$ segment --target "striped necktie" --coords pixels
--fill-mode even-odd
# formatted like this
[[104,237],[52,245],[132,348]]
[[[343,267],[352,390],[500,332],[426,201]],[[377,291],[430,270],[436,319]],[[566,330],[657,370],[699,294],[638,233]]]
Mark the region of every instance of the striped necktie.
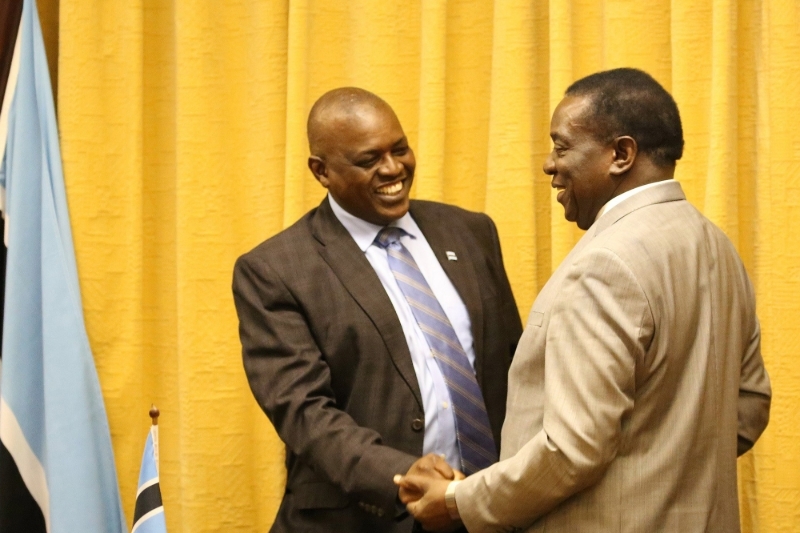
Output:
[[409,304],[413,314],[426,339],[432,354],[439,365],[448,388],[454,415],[463,472],[468,475],[487,467],[497,461],[497,454],[482,394],[477,382],[472,366],[450,322],[410,253],[400,241],[400,237],[408,235],[404,230],[394,227],[386,227],[380,231],[374,242],[387,251],[388,264]]

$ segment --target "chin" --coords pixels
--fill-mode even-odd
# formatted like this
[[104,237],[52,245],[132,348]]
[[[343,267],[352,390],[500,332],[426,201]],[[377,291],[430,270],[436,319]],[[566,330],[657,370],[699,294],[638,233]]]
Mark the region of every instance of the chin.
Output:
[[401,208],[400,206],[390,209],[386,209],[376,210],[369,218],[363,217],[364,219],[377,225],[386,225],[403,217],[408,211],[408,204],[407,204]]
[[383,218],[386,220],[386,224],[390,223],[399,219],[403,217],[408,211],[407,207],[402,210],[395,210],[390,213],[385,214]]
[[402,200],[385,209],[382,213],[388,216],[392,217],[393,220],[400,218],[408,212],[410,204],[409,200],[407,197]]

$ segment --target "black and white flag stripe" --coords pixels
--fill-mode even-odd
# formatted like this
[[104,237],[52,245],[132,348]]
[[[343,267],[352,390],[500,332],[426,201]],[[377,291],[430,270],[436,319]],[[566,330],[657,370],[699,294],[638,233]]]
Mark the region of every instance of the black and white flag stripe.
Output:
[[150,429],[145,445],[139,479],[133,522],[132,533],[166,533],[166,525],[160,487],[158,469],[158,426],[154,424]]
[[138,490],[133,521],[133,532],[137,530],[139,524],[144,522],[157,513],[163,513],[163,505],[161,495],[160,486],[158,478],[154,478],[147,482]]

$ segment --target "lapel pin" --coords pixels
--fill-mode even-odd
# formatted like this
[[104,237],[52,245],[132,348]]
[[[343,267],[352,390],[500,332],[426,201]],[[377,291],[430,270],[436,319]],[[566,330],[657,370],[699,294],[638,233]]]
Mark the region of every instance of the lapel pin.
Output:
[[457,261],[457,257],[456,254],[452,251],[446,251],[446,256],[449,261]]

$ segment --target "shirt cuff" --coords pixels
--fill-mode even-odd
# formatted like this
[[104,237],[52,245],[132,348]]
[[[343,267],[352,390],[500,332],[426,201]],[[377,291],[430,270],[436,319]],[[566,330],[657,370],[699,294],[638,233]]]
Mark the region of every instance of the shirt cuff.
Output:
[[456,487],[460,482],[460,480],[450,481],[446,489],[445,496],[445,504],[449,514],[452,519],[456,521],[460,521],[460,516],[457,505],[455,495],[455,491]]

